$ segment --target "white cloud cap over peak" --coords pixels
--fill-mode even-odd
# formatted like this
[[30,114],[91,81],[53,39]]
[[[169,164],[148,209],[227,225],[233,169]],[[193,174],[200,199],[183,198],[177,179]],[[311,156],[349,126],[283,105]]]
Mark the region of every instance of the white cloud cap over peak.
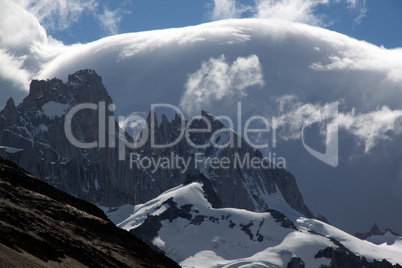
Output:
[[29,83],[33,76],[32,73],[38,71],[41,67],[41,59],[43,54],[39,53],[44,48],[48,49],[47,54],[54,49],[49,49],[52,45],[57,48],[60,44],[47,36],[46,30],[40,24],[37,18],[31,13],[26,10],[21,6],[14,2],[9,0],[4,0],[0,2],[0,78],[6,82],[2,87],[10,84],[14,86],[19,90],[27,90]]
[[36,75],[47,61],[51,60],[58,55],[64,52],[67,48],[60,42],[47,35],[47,32],[35,15],[23,8],[30,1],[21,1],[22,5],[16,1],[4,0],[0,2],[0,76],[11,83],[17,85],[18,89],[27,90],[30,80],[36,77]]
[[[0,64],[0,99],[4,103],[10,96],[19,98],[14,101],[18,104],[27,93],[17,89],[27,89],[31,78],[50,78],[57,77],[65,80],[67,76],[81,69],[94,69],[101,77],[117,107],[116,114],[127,115],[135,111],[149,111],[150,104],[163,103],[179,105],[191,112],[203,108],[216,115],[234,116],[237,105],[231,105],[242,100],[242,116],[246,118],[256,114],[269,118],[278,111],[287,115],[291,122],[300,125],[305,117],[318,108],[338,100],[343,100],[344,106],[339,112],[341,140],[346,131],[348,140],[340,142],[340,153],[346,155],[356,148],[355,138],[365,141],[365,148],[357,147],[360,158],[373,157],[373,162],[380,165],[344,165],[344,158],[340,158],[339,170],[327,170],[315,159],[307,158],[305,150],[297,152],[298,140],[290,139],[277,145],[289,147],[289,168],[298,178],[298,182],[313,210],[326,213],[331,222],[339,217],[339,225],[349,217],[355,226],[372,220],[372,213],[362,214],[356,200],[356,193],[364,184],[368,199],[361,195],[362,202],[371,202],[373,196],[382,196],[375,202],[394,211],[400,211],[399,205],[402,201],[401,190],[391,180],[398,177],[395,173],[395,166],[400,166],[402,138],[400,134],[402,102],[402,54],[400,49],[391,50],[372,45],[329,30],[284,20],[266,19],[226,20],[188,27],[112,36],[87,44],[66,46],[51,39],[35,17],[29,12],[11,0],[2,0],[0,4],[1,43]],[[382,216],[391,222],[402,222],[400,212]],[[9,25],[4,19],[9,9],[14,9],[13,25]],[[298,131],[297,125],[284,126],[289,135]],[[379,187],[384,187],[387,194],[376,195]],[[336,180],[336,190],[325,188]],[[18,32],[25,33],[15,37],[8,27]],[[287,137],[278,132],[278,140]],[[398,194],[392,197],[389,193],[397,190]],[[359,185],[355,187],[350,184],[357,181]],[[315,8],[306,6],[306,12]],[[334,213],[325,210],[334,207]],[[381,173],[374,172],[379,166]],[[298,3],[294,0],[288,3]]]
[[105,8],[104,14],[97,15],[98,0],[55,0],[36,1],[30,0],[2,0],[0,3],[0,86],[2,90],[0,97],[4,104],[7,99],[12,95],[18,103],[25,95],[31,80],[38,78],[45,65],[64,52],[70,51],[81,44],[66,46],[61,42],[49,36],[45,28],[50,29],[64,30],[77,21],[86,12],[92,13],[102,24],[105,32],[117,33],[122,10],[119,8],[113,11],[111,11]]

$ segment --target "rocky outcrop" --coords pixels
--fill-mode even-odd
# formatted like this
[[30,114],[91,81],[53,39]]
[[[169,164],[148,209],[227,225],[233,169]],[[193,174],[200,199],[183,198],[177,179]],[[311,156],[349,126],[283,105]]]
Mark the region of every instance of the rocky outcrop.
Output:
[[288,262],[287,268],[305,268],[305,264],[302,260],[301,258],[297,257],[293,257],[289,263]]
[[176,219],[179,218],[191,220],[193,216],[190,212],[193,205],[189,204],[178,207],[176,202],[171,198],[162,203],[162,205],[157,209],[160,209],[163,205],[168,207],[164,212],[159,215],[148,215],[144,223],[137,228],[130,230],[131,233],[146,243],[151,247],[155,247],[152,243],[153,239],[158,236],[158,233],[162,227],[162,222],[165,220],[171,222]]
[[[200,118],[194,118],[184,123],[188,129],[194,129],[198,130],[211,128],[209,132],[199,132],[185,133],[183,138],[173,146],[161,149],[153,148],[149,142],[141,148],[140,157],[145,158],[151,158],[155,156],[164,158],[176,155],[190,160],[187,170],[179,169],[167,169],[159,168],[153,175],[158,186],[167,185],[166,177],[173,181],[172,187],[184,182],[186,174],[196,175],[201,173],[212,182],[213,187],[222,202],[223,207],[241,208],[256,211],[264,211],[269,209],[270,196],[278,192],[291,207],[308,217],[314,216],[310,209],[305,205],[294,176],[283,168],[268,163],[259,151],[253,148],[242,138],[225,125],[222,121],[203,110]],[[148,124],[148,133],[154,133],[155,144],[168,144],[175,140],[179,137],[183,122],[180,117],[177,115],[170,123],[163,115],[161,124]],[[254,167],[247,164],[253,159],[257,159],[268,168]],[[219,166],[222,159],[228,159],[227,168]],[[150,123],[150,118],[157,116],[151,112],[146,120]],[[223,145],[231,144],[225,148],[219,148],[215,144]],[[151,196],[144,197],[140,200],[150,200]],[[218,168],[211,163],[216,159]],[[202,149],[189,144],[202,145]],[[148,194],[141,191],[140,195]]]
[[71,196],[30,175],[10,161],[0,158],[0,267],[180,267],[162,254],[152,250],[142,241],[111,223],[99,208],[94,205]]
[[372,236],[380,236],[384,235],[388,232],[395,236],[400,236],[400,235],[394,232],[388,228],[386,228],[385,232],[382,232],[379,228],[377,224],[378,223],[374,223],[369,232],[363,233],[361,233],[357,232],[354,236],[363,240],[364,240]]
[[[170,122],[163,114],[161,122],[157,122],[155,113],[151,111],[146,119],[147,125],[140,137],[147,137],[146,142],[136,148],[129,146],[118,147],[124,139],[132,145],[133,141],[125,132],[120,130],[115,118],[112,100],[102,83],[101,77],[91,70],[83,70],[69,76],[66,84],[58,79],[43,81],[32,81],[29,94],[17,108],[11,99],[0,113],[0,145],[24,149],[14,154],[0,151],[1,154],[47,182],[68,193],[96,204],[107,206],[117,206],[128,203],[134,204],[143,203],[184,182],[187,174],[195,175],[202,174],[210,181],[224,207],[242,208],[255,211],[263,211],[268,210],[272,194],[276,194],[276,198],[282,198],[293,208],[309,218],[314,216],[304,202],[293,175],[282,168],[271,164],[265,160],[260,152],[255,150],[243,139],[225,125],[222,121],[205,111],[201,113],[202,118],[195,118],[187,121],[177,114]],[[98,142],[94,148],[73,145],[68,138],[65,126],[66,118],[71,120],[71,135],[77,142],[87,143]],[[78,105],[87,103],[93,104],[71,116],[67,117],[68,112]],[[210,132],[181,131],[187,127],[191,129],[200,130],[208,127],[210,122]],[[249,167],[252,159],[259,161],[266,167]],[[163,148],[151,144],[162,145],[170,144],[177,140],[174,145]],[[224,167],[220,166],[222,158],[230,162]],[[155,165],[152,161],[166,160]],[[231,146],[218,147],[227,144]]]
[[[98,104],[102,102],[106,108],[113,103],[102,83],[101,77],[91,70],[84,70],[69,76],[67,84],[58,79],[43,81],[32,80],[30,88],[30,92],[20,105],[15,107],[13,101],[9,100],[6,107],[0,113],[0,145],[24,149],[23,151],[13,154],[4,154],[5,157],[13,161],[36,176],[66,192],[94,203],[119,204],[132,202],[132,196],[121,189],[123,182],[119,179],[123,177],[120,170],[124,169],[123,163],[116,160],[117,148],[84,149],[73,146],[66,136],[65,125],[66,114],[71,108],[79,104],[88,103]],[[99,136],[99,123],[101,119],[97,110],[85,109],[74,116],[71,124],[72,134],[76,140],[83,142],[97,141]],[[109,128],[108,120],[105,120],[105,129]],[[107,110],[109,115],[113,117],[113,113]]]
[[206,200],[211,204],[213,208],[222,208],[222,203],[213,186],[210,180],[206,178],[203,174],[200,174],[196,176],[193,176],[189,174],[187,174],[185,181],[184,180],[183,185],[187,185],[193,182],[198,182],[202,183],[202,187],[204,191]]
[[324,267],[333,268],[400,268],[402,267],[398,264],[393,265],[385,259],[381,261],[373,260],[372,262],[368,261],[364,256],[360,257],[354,254],[344,247],[342,247],[335,249],[331,247],[327,247],[327,248],[318,252],[315,256],[315,258],[326,258],[331,260],[330,265]]
[[[337,247],[328,247],[324,249],[318,251],[314,258],[326,258],[330,260],[330,265],[325,266],[323,267],[336,268],[402,268],[398,263],[394,265],[385,259],[383,259],[380,261],[375,259],[371,261],[368,261],[365,256],[359,256],[355,254],[347,248],[339,241],[332,237],[326,237]],[[309,232],[317,235],[321,235],[311,230]]]

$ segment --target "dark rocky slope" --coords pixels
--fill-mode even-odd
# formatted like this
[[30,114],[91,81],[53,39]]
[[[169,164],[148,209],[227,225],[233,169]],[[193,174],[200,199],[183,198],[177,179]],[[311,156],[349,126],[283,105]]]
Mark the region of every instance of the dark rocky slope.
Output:
[[99,208],[85,201],[75,198],[32,176],[11,162],[0,158],[0,267],[53,267],[57,266],[68,267],[179,267],[177,264],[162,254],[151,249],[134,236],[111,223]]

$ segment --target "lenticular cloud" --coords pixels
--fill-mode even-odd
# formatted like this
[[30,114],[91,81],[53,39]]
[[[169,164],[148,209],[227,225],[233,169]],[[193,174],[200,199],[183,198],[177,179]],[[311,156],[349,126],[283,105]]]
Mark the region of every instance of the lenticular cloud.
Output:
[[[379,221],[379,217],[390,224],[384,224],[393,229],[398,229],[391,224],[402,221],[399,213],[388,214],[379,208],[377,214],[367,213],[362,215],[359,204],[372,201],[372,196],[378,196],[376,207],[387,206],[390,210],[399,211],[398,204],[402,202],[401,151],[402,141],[401,134],[402,89],[402,54],[400,49],[389,50],[321,28],[280,20],[258,19],[238,19],[214,22],[190,27],[111,36],[91,43],[66,46],[45,37],[39,24],[33,23],[39,38],[34,36],[32,40],[22,39],[24,46],[18,46],[2,43],[0,57],[11,63],[6,66],[3,60],[0,66],[1,101],[5,102],[12,95],[18,104],[22,98],[20,87],[28,88],[30,78],[50,78],[57,77],[65,80],[67,75],[82,69],[94,69],[103,77],[103,81],[117,107],[116,113],[122,115],[149,111],[151,104],[166,103],[177,106],[190,115],[197,113],[203,108],[216,115],[226,115],[236,122],[244,123],[252,114],[270,119],[281,118],[277,133],[277,148],[272,148],[278,156],[286,157],[288,169],[296,175],[300,187],[307,202],[315,212],[326,215],[337,226],[354,231],[353,226],[366,226],[368,222]],[[300,133],[303,121],[309,114],[334,101],[340,101],[338,124],[340,128],[339,167],[331,169],[305,151],[300,139]],[[242,105],[241,112],[237,110],[239,100]],[[257,137],[271,140],[271,131],[267,137]],[[20,18],[33,19],[29,15]],[[321,145],[317,142],[308,146]],[[244,121],[236,119],[240,115]],[[345,219],[351,219],[352,223],[348,223]],[[320,139],[310,138],[314,142]]]

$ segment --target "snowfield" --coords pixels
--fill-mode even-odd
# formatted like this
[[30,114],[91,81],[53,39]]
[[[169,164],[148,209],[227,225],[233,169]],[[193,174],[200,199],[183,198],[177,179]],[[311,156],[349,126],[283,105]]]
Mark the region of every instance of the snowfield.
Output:
[[[282,218],[274,211],[262,213],[252,212],[246,210],[229,208],[213,208],[206,198],[202,183],[195,182],[187,185],[181,185],[165,192],[158,197],[144,204],[135,206],[134,213],[117,225],[129,231],[140,227],[149,217],[160,218],[161,227],[150,242],[165,252],[167,256],[178,262],[182,267],[286,267],[292,258],[297,257],[301,259],[307,267],[317,267],[330,264],[330,259],[324,258],[315,258],[316,254],[328,247],[339,248],[330,238],[334,238],[358,256],[364,256],[368,261],[385,259],[393,264],[402,264],[402,243],[400,239],[391,245],[384,244],[378,245],[357,238],[330,225],[320,221],[299,216],[297,212],[288,207],[284,213],[287,217]],[[125,206],[121,211],[129,212]],[[172,208],[179,212],[174,214]],[[116,211],[111,214],[116,216]]]

